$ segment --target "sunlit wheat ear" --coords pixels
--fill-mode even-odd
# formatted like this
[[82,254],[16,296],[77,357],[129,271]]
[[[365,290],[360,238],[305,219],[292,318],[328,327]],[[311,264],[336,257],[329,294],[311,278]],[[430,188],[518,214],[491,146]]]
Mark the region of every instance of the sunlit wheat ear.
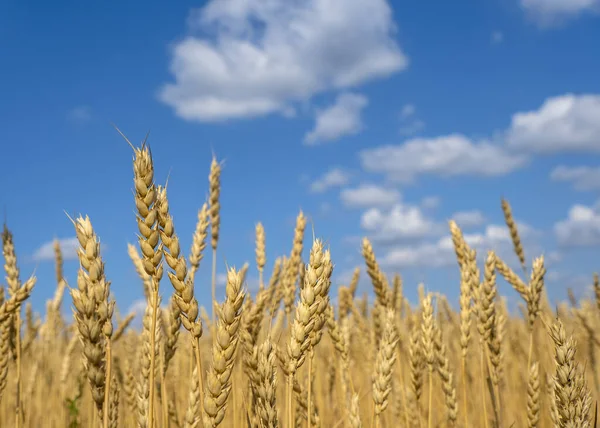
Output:
[[520,262],[522,268],[525,272],[526,267],[525,260],[525,255],[523,247],[522,242],[519,235],[516,223],[513,216],[511,207],[509,203],[506,199],[502,199],[501,204],[506,224],[509,230],[514,250]]
[[221,170],[221,166],[214,156],[211,162],[209,177],[209,186],[210,190],[209,201],[209,212],[211,227],[211,248],[216,249],[218,244],[220,225],[220,196],[221,184],[220,180]]
[[443,343],[442,331],[439,326],[434,323],[434,346],[437,363],[436,368],[442,382],[442,389],[445,399],[447,419],[450,426],[455,426],[457,422],[458,412],[458,408],[455,385],[454,382],[454,374],[450,368],[450,364],[447,345]]
[[184,425],[185,428],[193,428],[199,425],[201,418],[200,384],[199,384],[197,370],[195,365],[190,380],[187,409],[185,414]]
[[380,342],[375,364],[375,372],[373,378],[373,398],[375,406],[375,417],[379,418],[382,413],[387,407],[389,403],[388,398],[391,391],[391,380],[396,359],[396,354],[395,350],[398,340],[395,324],[395,317],[392,309],[387,309],[382,318],[385,322],[382,337]]
[[264,269],[266,262],[266,240],[264,226],[260,222],[256,224],[255,231],[256,236],[255,243],[256,262],[257,268],[259,272],[259,290],[262,290],[264,288],[263,279],[263,275]]
[[583,371],[576,361],[575,357],[576,351],[576,344],[572,336],[568,336],[561,320],[557,319],[550,329],[550,334],[555,346],[555,358],[556,370],[554,380],[554,392],[560,427],[588,427],[590,422],[591,397],[585,381]]
[[[296,297],[296,282],[303,267],[302,259],[301,258],[303,247],[304,233],[306,225],[306,218],[301,210],[296,219],[296,223],[294,231],[293,245],[284,274],[285,278],[283,284],[284,288],[283,293],[283,298],[286,312],[290,317]],[[301,287],[303,283],[301,282]]]
[[194,284],[195,275],[199,268],[200,263],[204,256],[204,251],[206,247],[206,242],[208,234],[209,218],[208,207],[207,203],[204,203],[198,212],[196,228],[193,235],[192,244],[189,257],[190,270],[189,270],[188,275],[192,284]]
[[[78,256],[80,264],[77,283],[79,289],[72,289],[71,294],[75,308],[75,316],[82,344],[82,352],[93,399],[99,412],[102,411],[107,395],[105,389],[108,361],[110,357],[109,341],[112,334],[112,318],[115,302],[109,300],[110,284],[106,279],[104,273],[104,264],[100,255],[100,244],[88,217],[78,217],[73,223],[80,246],[78,250]],[[104,412],[103,417],[107,417],[109,412]]]
[[531,366],[529,372],[529,376],[527,390],[527,414],[528,428],[537,428],[540,420],[540,393],[539,370],[539,364],[535,361]]
[[2,400],[3,394],[6,388],[8,381],[8,374],[10,358],[10,351],[9,347],[10,337],[10,327],[8,322],[4,321],[5,322],[0,323],[0,403]]
[[[138,239],[141,252],[144,270],[151,278],[148,305],[151,309],[151,317],[149,329],[149,349],[157,350],[156,340],[157,322],[159,322],[159,284],[163,274],[163,266],[162,261],[163,253],[159,231],[159,214],[157,208],[157,188],[154,181],[154,166],[152,156],[148,146],[145,141],[140,148],[133,148],[134,152],[133,168],[134,172],[134,194],[137,213],[136,217],[139,233]],[[149,427],[154,428],[154,404],[155,378],[157,363],[157,352],[149,352],[150,361],[147,373],[149,377],[148,410],[145,415]]]
[[169,365],[175,354],[179,337],[179,332],[181,325],[181,311],[174,295],[171,298],[169,302],[169,309],[161,311],[163,318],[163,324],[165,332],[165,336],[163,345],[164,349],[163,354],[164,361],[163,362],[163,374],[167,372]]
[[226,299],[219,309],[217,329],[212,351],[212,365],[208,373],[204,401],[205,419],[204,417],[204,427],[216,427],[223,421],[228,399],[231,389],[231,378],[239,336],[238,332],[242,307],[245,295],[242,286],[244,273],[230,268],[227,274],[226,293]]
[[425,361],[423,349],[422,331],[418,316],[415,314],[412,328],[411,329],[409,347],[409,362],[410,372],[411,388],[416,402],[418,403],[422,394],[423,382],[423,374],[425,366]]
[[527,292],[527,299],[526,299],[528,311],[528,321],[530,329],[533,328],[534,323],[540,312],[540,303],[544,282],[544,278],[546,271],[544,264],[544,257],[542,256],[535,259],[533,265],[531,276]]
[[21,286],[16,292],[15,294],[11,296],[3,302],[0,306],[0,324],[4,323],[17,313],[21,306],[24,301],[29,298],[32,292],[37,280],[37,279],[34,275],[28,279],[26,283]]
[[349,411],[349,423],[352,428],[362,428],[362,424],[359,411],[360,410],[359,405],[359,396],[355,393],[352,397],[350,402]]
[[368,274],[371,280],[375,293],[380,305],[385,308],[389,307],[391,297],[389,288],[385,282],[384,275],[378,263],[370,241],[366,238],[363,238],[362,245],[362,254],[366,264]]
[[187,264],[181,250],[179,238],[175,230],[174,222],[169,210],[169,206],[166,188],[158,187],[156,204],[158,216],[159,229],[165,260],[170,268],[168,275],[170,281],[175,291],[174,300],[180,311],[181,321],[185,329],[189,331],[196,341],[202,336],[202,324],[198,317],[199,312],[197,299],[194,296],[194,291],[193,284],[188,277]]
[[467,255],[467,246],[463,235],[461,230],[454,220],[449,220],[449,226],[456,256],[459,267],[463,269],[466,261]]
[[527,301],[528,287],[514,271],[503,261],[498,257],[496,257],[496,269],[504,278],[521,296],[525,300]]
[[213,324],[215,320],[216,290],[216,255],[220,229],[220,201],[221,183],[220,179],[221,171],[221,166],[213,155],[211,163],[209,177],[209,197],[208,212],[210,220],[211,230],[211,246],[213,251],[212,270],[212,300],[213,304],[212,313]]
[[[4,268],[6,273],[6,279],[8,286],[8,292],[10,299],[2,305],[6,307],[11,300],[14,304],[11,311],[6,311],[8,319],[6,327],[9,332],[9,350],[14,357],[16,364],[16,393],[15,414],[16,412],[15,424],[19,427],[21,422],[22,410],[22,384],[21,329],[21,302],[18,297],[20,289],[22,290],[20,278],[12,232],[10,231],[5,223],[3,228],[2,237],[2,250],[5,262]],[[23,300],[29,296],[27,292],[27,297],[23,296]]]
[[119,409],[120,395],[121,389],[118,383],[116,376],[114,376],[111,382],[110,403],[109,420],[108,424],[109,428],[118,428],[119,424]]
[[258,399],[258,413],[261,422],[261,426],[268,428],[277,428],[279,425],[279,417],[276,403],[277,381],[277,373],[275,365],[275,349],[270,339],[271,338],[267,338],[264,343],[260,345],[258,352],[258,367],[257,371],[258,379],[258,383],[256,387]]

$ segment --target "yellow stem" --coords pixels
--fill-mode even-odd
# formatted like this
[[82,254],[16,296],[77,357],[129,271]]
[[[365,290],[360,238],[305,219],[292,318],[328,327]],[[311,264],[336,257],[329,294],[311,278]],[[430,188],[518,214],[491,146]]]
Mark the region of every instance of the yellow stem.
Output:
[[462,356],[461,361],[462,380],[463,380],[462,384],[463,388],[463,408],[465,428],[469,428],[468,417],[468,405],[467,384],[466,361],[466,356]]
[[160,371],[161,393],[162,422],[163,428],[169,428],[168,408],[167,393],[167,389],[165,379],[166,369],[165,365],[164,350],[164,345],[161,346],[160,363]]
[[21,387],[22,360],[21,355],[21,323],[20,308],[16,314],[15,318],[16,342],[15,346],[16,348],[16,363],[17,367],[16,388],[16,400],[15,409],[16,415],[15,428],[21,428],[21,420],[23,409],[20,407],[22,406]]
[[213,248],[212,267],[212,303],[211,307],[212,313],[212,320],[213,328],[216,324],[215,317],[216,316],[215,312],[216,296],[216,262],[217,252],[216,248]]
[[111,339],[107,335],[106,339],[106,343],[105,356],[106,361],[105,382],[104,398],[103,409],[104,412],[103,417],[103,428],[109,428],[109,414],[110,398],[111,376]]
[[200,351],[199,337],[197,340],[193,340],[192,344],[194,348],[196,364],[197,373],[199,380],[200,392],[199,390],[200,398],[200,426],[202,427],[204,426],[203,419],[204,394],[203,372],[201,356]]
[[484,365],[484,344],[482,338],[480,341],[480,370],[482,394],[481,395],[483,402],[483,410],[484,422],[485,428],[488,428],[488,420],[486,400],[486,395]]
[[156,334],[157,315],[158,307],[158,283],[157,279],[153,277],[153,281],[152,314],[150,341],[150,361],[149,384],[149,399],[148,426],[150,428],[154,428],[154,404],[155,382],[155,368],[156,364],[155,360]]
[[432,408],[433,386],[433,368],[434,367],[430,366],[428,372],[429,383],[429,387],[428,396],[429,396],[428,403],[428,428],[431,428],[432,424]]
[[313,347],[310,345],[308,355],[308,387],[307,410],[307,428],[311,428],[312,394],[312,374],[313,352]]

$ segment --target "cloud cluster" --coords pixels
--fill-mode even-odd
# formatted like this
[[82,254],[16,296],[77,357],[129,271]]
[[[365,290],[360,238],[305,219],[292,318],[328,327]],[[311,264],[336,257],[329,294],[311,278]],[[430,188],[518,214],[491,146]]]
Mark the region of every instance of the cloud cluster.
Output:
[[582,191],[595,190],[600,190],[600,168],[596,167],[578,166],[580,167],[570,167],[561,165],[554,168],[550,175],[550,178],[555,181],[566,182],[570,182],[576,190]]
[[310,188],[311,192],[316,193],[322,193],[332,188],[339,187],[345,185],[349,182],[350,176],[347,172],[339,168],[333,168],[311,183]]
[[388,207],[400,200],[401,196],[400,192],[395,189],[369,184],[364,184],[357,187],[343,189],[340,194],[340,199],[346,207],[353,208],[387,207]]
[[[435,268],[450,266],[456,264],[456,257],[452,240],[450,235],[445,235],[434,242],[424,242],[417,245],[407,245],[397,246],[384,253],[380,263],[387,268],[396,269],[420,267]],[[464,238],[469,245],[476,250],[480,258],[489,250],[493,250],[501,257],[506,260],[511,260],[512,254],[512,242],[507,228],[503,225],[488,225],[481,233],[465,233]],[[534,232],[528,225],[520,224],[521,237],[527,240]]]
[[559,245],[566,247],[586,247],[600,245],[600,206],[597,204],[593,207],[577,204],[570,208],[567,218],[556,223],[554,227],[554,231]]
[[486,141],[476,142],[461,134],[453,134],[446,136],[431,138],[415,138],[398,145],[388,145],[362,151],[360,155],[362,166],[367,171],[385,174],[391,180],[404,182],[411,181],[419,175],[425,174],[447,176],[469,175],[490,176],[503,175],[525,165],[526,157],[522,155],[508,153],[501,147]]
[[526,152],[547,154],[567,151],[592,152],[600,152],[600,95],[584,94],[585,95],[566,94],[546,99],[539,109],[533,111],[519,112],[513,115],[510,127],[506,136],[507,145],[511,148]]
[[361,95],[352,93],[342,93],[337,98],[333,105],[317,112],[315,125],[314,129],[306,134],[303,142],[308,145],[314,145],[322,143],[335,141],[344,136],[357,134],[363,129],[363,125],[361,117],[361,113],[368,103],[367,98]]
[[376,242],[388,243],[439,235],[442,230],[442,226],[426,216],[418,206],[401,203],[396,203],[390,209],[386,210],[378,208],[372,208],[363,213],[361,220],[361,226]]
[[[585,152],[596,153],[600,152],[600,95],[590,94],[575,95],[567,94],[546,99],[537,110],[517,112],[512,116],[510,126],[499,134],[492,140],[474,140],[462,134],[453,134],[428,138],[413,138],[396,145],[385,145],[362,151],[359,156],[365,171],[384,174],[390,180],[408,182],[421,175],[438,175],[443,177],[458,176],[501,176],[525,166],[534,154],[552,154],[566,152]],[[556,179],[564,179],[570,173],[564,170],[556,172]],[[590,171],[580,171],[575,174],[588,175]]]
[[520,0],[521,7],[541,26],[546,27],[562,23],[567,20],[575,17],[584,13],[598,13],[600,10],[600,0]]
[[302,102],[326,91],[348,89],[407,68],[408,60],[394,38],[395,26],[390,6],[386,0],[339,0],[319,1],[301,0],[292,2],[284,0],[213,0],[190,16],[190,23],[193,28],[213,37],[202,37],[191,35],[174,45],[170,69],[175,81],[165,85],[160,92],[160,99],[173,108],[178,116],[187,120],[208,121],[261,116],[276,112],[288,114],[296,102]]

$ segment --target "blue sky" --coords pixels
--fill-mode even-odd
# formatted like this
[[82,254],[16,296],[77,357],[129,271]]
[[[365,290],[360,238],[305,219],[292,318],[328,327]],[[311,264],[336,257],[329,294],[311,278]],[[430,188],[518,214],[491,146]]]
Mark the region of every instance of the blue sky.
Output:
[[[309,215],[316,235],[330,243],[337,284],[346,282],[354,266],[361,265],[359,237],[370,236],[385,271],[403,273],[407,297],[414,302],[419,281],[456,299],[458,274],[447,234],[447,219],[455,218],[481,255],[492,247],[514,267],[516,263],[503,223],[499,198],[508,197],[522,229],[527,259],[545,254],[548,268],[547,285],[551,299],[564,299],[568,285],[583,295],[598,264],[594,257],[600,243],[600,169],[597,162],[600,149],[600,58],[595,41],[600,40],[599,0],[502,0],[449,2],[406,2],[378,0],[213,0],[209,2],[155,2],[84,3],[60,0],[50,3],[6,1],[0,5],[0,106],[2,155],[0,202],[14,233],[23,278],[35,270],[39,281],[31,302],[41,312],[55,285],[49,244],[55,236],[65,244],[67,278],[73,285],[78,265],[73,258],[73,227],[64,213],[89,215],[102,242],[107,274],[122,313],[142,297],[141,286],[127,254],[127,242],[135,243],[136,231],[132,186],[132,151],[110,124],[115,122],[132,141],[140,142],[148,130],[159,184],[169,176],[170,207],[184,248],[189,248],[197,212],[207,196],[207,178],[212,152],[225,161],[222,177],[222,235],[218,257],[219,271],[254,260],[254,224],[263,221],[267,236],[268,265],[291,248],[294,219],[301,208]],[[197,278],[196,294],[205,307],[210,299],[208,258]],[[172,292],[167,280],[161,285],[164,298]],[[515,298],[508,286],[501,284],[503,293]],[[254,268],[250,275],[250,287],[258,276]],[[371,292],[365,280],[360,289]]]

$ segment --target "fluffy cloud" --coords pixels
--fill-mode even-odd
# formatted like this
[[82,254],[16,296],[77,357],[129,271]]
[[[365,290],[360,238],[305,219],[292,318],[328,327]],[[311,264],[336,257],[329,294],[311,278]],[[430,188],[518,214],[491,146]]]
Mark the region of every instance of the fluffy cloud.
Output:
[[600,95],[581,95],[567,94],[560,96],[548,98],[538,110],[516,113],[512,118],[511,125],[506,135],[507,143],[510,148],[528,152],[545,153],[554,153],[562,151],[579,151],[600,152]]
[[419,207],[400,203],[396,203],[390,210],[384,210],[377,208],[371,208],[362,215],[361,220],[361,227],[376,241],[387,243],[405,239],[409,239],[420,238],[433,235],[439,235],[441,231],[441,226],[425,216]]
[[[382,257],[381,264],[386,267],[395,269],[413,267],[444,267],[456,264],[456,256],[450,235],[446,235],[435,242],[408,246],[399,246],[391,249]],[[484,257],[485,251],[494,250],[505,260],[512,252],[512,245],[509,233],[505,226],[495,225],[488,225],[482,233],[464,234],[464,238],[471,247],[477,250],[479,258]],[[531,235],[532,229],[525,225],[521,225],[522,237]]]
[[567,247],[580,247],[600,245],[600,210],[598,206],[590,207],[578,204],[571,207],[568,214],[567,218],[556,223],[554,227],[554,231],[559,245]]
[[460,133],[430,139],[422,138],[416,138],[399,145],[389,145],[363,151],[360,155],[363,168],[368,171],[386,174],[390,179],[400,181],[409,181],[422,174],[435,174],[443,176],[473,175],[486,176],[496,176],[505,174],[522,166],[527,160],[525,156],[507,153],[503,148],[485,141],[481,142],[474,142]]
[[321,177],[313,182],[310,187],[311,192],[316,193],[322,193],[332,188],[342,186],[348,183],[350,176],[347,172],[339,168],[334,168],[326,173]]
[[598,12],[600,9],[600,0],[521,0],[520,2],[523,9],[542,26],[548,26],[562,22],[567,19],[574,17],[586,12]]
[[353,208],[359,208],[382,207],[389,206],[400,200],[400,192],[394,189],[385,188],[374,185],[365,184],[358,187],[341,190],[340,197],[345,206]]
[[467,228],[480,226],[484,224],[485,220],[484,215],[480,211],[476,210],[470,211],[464,211],[455,213],[452,217],[461,228]]
[[322,92],[350,88],[371,80],[387,76],[406,68],[408,60],[394,39],[395,27],[391,8],[386,0],[301,0],[292,2],[284,0],[212,0],[204,7],[194,12],[190,19],[191,26],[203,33],[213,35],[212,39],[190,36],[174,45],[170,69],[175,81],[162,87],[160,98],[174,109],[177,115],[187,120],[214,121],[230,118],[253,117],[275,112],[288,113],[295,103],[305,101]]
[[[59,239],[59,243],[61,248],[64,260],[71,260],[77,258],[77,250],[79,247],[79,243],[76,237],[67,238]],[[36,249],[32,256],[33,261],[50,261],[55,259],[54,246],[54,240],[46,242]]]
[[368,103],[367,98],[361,95],[349,93],[343,93],[338,96],[334,105],[317,113],[315,128],[306,134],[304,141],[306,145],[313,145],[321,143],[334,141],[346,135],[353,135],[359,133],[363,128],[361,113]]
[[595,168],[584,166],[577,167],[557,166],[551,173],[550,177],[552,180],[572,183],[574,188],[581,191],[592,190],[600,190],[600,168],[596,167]]

